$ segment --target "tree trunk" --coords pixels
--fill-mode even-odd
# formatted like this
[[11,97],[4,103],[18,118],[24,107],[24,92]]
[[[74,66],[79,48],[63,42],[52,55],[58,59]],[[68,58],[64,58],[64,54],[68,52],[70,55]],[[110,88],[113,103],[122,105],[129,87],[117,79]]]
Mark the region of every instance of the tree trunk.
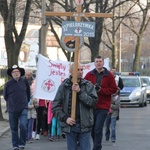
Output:
[[112,61],[111,65],[112,63],[111,67],[117,67],[117,49],[118,51],[116,44],[116,36],[114,34],[113,38],[112,51]]
[[99,55],[99,46],[101,42],[101,39],[103,27],[103,23],[104,19],[102,18],[97,18],[96,20],[95,37],[93,38],[89,38],[90,47],[91,51],[91,61],[93,62],[95,57]]
[[141,41],[142,35],[141,35],[137,37],[137,42],[135,50],[135,57],[133,63],[133,71],[138,71],[139,69],[140,58],[141,52],[141,45],[142,47]]

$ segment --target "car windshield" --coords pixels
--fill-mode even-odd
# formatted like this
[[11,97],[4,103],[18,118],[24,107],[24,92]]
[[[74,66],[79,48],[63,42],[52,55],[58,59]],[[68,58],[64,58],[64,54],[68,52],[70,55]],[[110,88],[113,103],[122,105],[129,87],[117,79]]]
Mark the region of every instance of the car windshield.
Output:
[[147,86],[150,86],[150,80],[147,78],[141,78],[143,83],[147,84]]
[[134,78],[122,78],[124,86],[127,87],[139,87],[140,85],[140,83],[138,79]]

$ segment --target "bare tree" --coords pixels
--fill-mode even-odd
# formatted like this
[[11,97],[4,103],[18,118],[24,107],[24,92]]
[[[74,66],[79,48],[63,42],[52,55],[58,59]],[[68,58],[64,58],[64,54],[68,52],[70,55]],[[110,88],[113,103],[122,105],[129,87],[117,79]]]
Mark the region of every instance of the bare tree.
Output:
[[[99,46],[101,42],[101,34],[102,36],[104,18],[96,18],[90,17],[92,18],[86,18],[82,17],[82,21],[89,21],[96,22],[96,30],[95,37],[93,38],[89,38],[89,41],[84,43],[91,51],[91,60],[93,61],[95,56],[99,54]],[[109,7],[109,0],[100,0],[102,1],[96,0],[95,1],[89,0],[84,0],[83,8],[83,12],[90,12],[103,13],[107,13],[111,12],[111,9]],[[77,7],[74,2],[73,0],[62,0],[64,1],[56,0],[46,0],[49,1],[49,5],[47,5],[47,11],[56,11],[71,12],[75,12]],[[61,22],[65,20],[72,21],[76,20],[75,19],[74,17],[57,17],[53,16],[55,17],[47,17],[47,22],[50,24],[51,30],[54,34],[60,45],[60,40],[58,35],[54,28],[55,23],[61,27]],[[66,52],[63,48],[64,55],[65,54],[69,61],[70,55],[70,53]],[[36,6],[40,7],[39,6],[39,2],[38,0],[34,2]],[[55,6],[53,8],[53,10],[51,6]],[[58,10],[55,8],[59,8]],[[60,46],[61,48],[61,45]]]
[[[117,0],[113,0],[113,4],[112,8],[113,16],[114,16],[111,21],[108,22],[107,19],[104,23],[104,28],[103,35],[106,35],[105,38],[102,39],[102,43],[110,50],[111,50],[112,54],[112,61],[111,65],[117,67],[117,65],[119,66],[118,62],[119,60],[119,52],[118,52],[120,48],[120,43],[121,37],[120,33],[122,29],[120,29],[123,21],[125,19],[134,14],[130,12],[135,6],[137,2],[136,2],[129,6],[131,7],[127,7],[129,2],[130,1],[123,0],[119,1]],[[124,7],[124,11],[123,9]],[[117,60],[118,58],[118,61]]]
[[[18,64],[18,58],[20,50],[20,48],[24,39],[28,23],[29,19],[30,12],[32,1],[33,0],[28,0],[24,1],[20,0],[21,1],[15,0],[0,0],[0,13],[2,17],[4,24],[4,36],[6,49],[7,55],[8,68],[15,64]],[[16,27],[16,22],[18,21],[22,21],[22,27],[20,32],[18,34],[18,31]],[[0,120],[4,120],[3,117],[2,113],[1,104],[0,106]]]
[[[134,23],[137,19],[136,15],[138,14],[138,15],[142,12],[144,13],[142,14],[147,14],[147,11],[145,11],[145,8],[137,11],[136,9],[137,5],[141,8],[142,8],[142,6],[139,0],[100,0],[102,1],[96,0],[95,1],[89,0],[84,0],[83,8],[83,12],[87,12],[106,13],[114,13],[114,18],[112,20],[108,19],[100,18],[86,18],[82,17],[82,21],[91,21],[96,22],[96,33],[94,38],[88,38],[88,43],[86,40],[84,43],[91,51],[91,60],[93,61],[95,56],[99,54],[99,51],[100,43],[104,42],[105,45],[111,50],[112,54],[112,66],[117,66],[118,50],[118,42],[120,39],[120,37],[118,37],[119,32],[118,32],[120,25],[121,24],[127,27],[127,25],[130,29]],[[48,4],[46,5],[47,11],[51,11],[74,12],[76,11],[76,6],[73,0],[65,0],[61,1],[57,0],[47,0]],[[76,20],[75,19],[74,17],[58,17],[54,16],[52,17],[47,17],[47,21],[49,24],[51,28],[51,30],[54,34],[59,44],[60,44],[60,39],[55,30],[54,25],[58,24],[61,28],[61,22],[65,20],[72,21]],[[119,7],[121,6],[125,7],[123,6],[125,5],[129,6],[125,8],[123,12],[124,13],[119,16],[115,16],[115,11],[118,11],[119,14]],[[135,62],[139,63],[139,55],[135,50]],[[35,0],[34,4],[39,8],[41,8],[41,5],[39,0]],[[102,33],[106,34],[108,35],[107,40],[103,41],[102,40]],[[63,48],[63,51],[69,61],[70,55],[70,53],[66,52]],[[148,16],[145,15],[144,20],[140,21],[146,24],[144,25],[148,25],[148,23],[146,17]],[[141,45],[139,40],[137,40],[137,46],[138,48],[140,44]],[[110,20],[109,29],[106,25]],[[134,26],[132,30],[139,29]],[[141,31],[145,30],[145,28],[142,28]],[[142,35],[143,34],[140,34],[140,39]],[[137,63],[135,66],[138,67]],[[104,20],[106,21],[105,23],[104,25]],[[104,28],[105,30],[106,28],[105,33],[104,32]],[[138,33],[137,31],[134,33]],[[113,29],[110,28],[111,26]],[[129,4],[131,5],[126,5]],[[129,20],[131,21],[126,21]]]
[[[136,38],[135,55],[135,57],[133,63],[133,69],[131,70],[136,71],[140,70],[139,69],[140,60],[142,45],[142,38],[145,31],[150,21],[150,17],[148,17],[148,13],[150,6],[149,0],[144,1],[147,3],[143,4],[142,2],[138,2],[137,4],[138,8],[137,9],[139,8],[139,11],[134,10],[136,11],[133,16],[128,17],[128,21],[124,22],[123,21],[124,26],[125,26],[129,29],[135,34],[137,38]],[[127,24],[126,22],[130,22],[130,24]]]
[[[0,0],[0,13],[2,17],[4,24],[4,36],[6,49],[7,55],[8,67],[10,67],[14,64],[18,64],[18,58],[20,50],[20,48],[24,39],[28,24],[32,0],[21,1],[15,0],[10,0],[12,1],[6,0]],[[20,31],[19,33],[16,27],[16,22],[18,21],[18,17],[22,22],[22,26]],[[19,12],[17,12],[17,8],[19,8]]]

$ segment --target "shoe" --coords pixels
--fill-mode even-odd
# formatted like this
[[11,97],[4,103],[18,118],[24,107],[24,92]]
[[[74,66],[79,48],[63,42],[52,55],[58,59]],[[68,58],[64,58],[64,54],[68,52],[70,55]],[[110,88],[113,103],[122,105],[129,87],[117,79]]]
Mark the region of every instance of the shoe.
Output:
[[48,132],[46,130],[43,134],[43,136],[48,136]]
[[49,140],[49,141],[53,141],[51,142],[55,141],[54,137],[50,137]]
[[33,143],[33,139],[29,139],[28,142],[29,143]]
[[18,147],[14,147],[14,149],[12,150],[19,150],[19,148]]
[[38,140],[40,139],[40,135],[38,134],[37,133],[35,139]]
[[56,138],[56,139],[58,142],[61,138],[59,134]]
[[32,137],[34,140],[36,136],[36,132],[33,131],[32,133]]
[[62,134],[63,139],[67,138],[66,137],[65,133],[62,133]]
[[48,138],[50,139],[51,138],[51,134],[49,134]]
[[25,149],[25,146],[19,146],[19,150]]
[[110,141],[113,143],[115,143],[115,140]]

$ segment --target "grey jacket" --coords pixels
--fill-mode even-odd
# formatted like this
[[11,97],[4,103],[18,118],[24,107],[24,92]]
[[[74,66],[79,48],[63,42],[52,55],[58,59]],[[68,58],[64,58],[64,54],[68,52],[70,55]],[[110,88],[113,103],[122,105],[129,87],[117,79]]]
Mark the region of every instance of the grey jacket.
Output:
[[117,97],[115,99],[114,101],[112,97],[111,110],[112,108],[111,118],[116,117],[117,117],[119,113],[120,103],[120,98],[118,94],[116,95],[112,95]]
[[[80,118],[81,128],[81,132],[85,132],[90,131],[93,125],[94,120],[93,113],[93,109],[98,100],[98,97],[95,89],[92,83],[84,79],[81,79],[80,85],[80,89],[81,89],[79,93],[77,93],[77,96],[79,100]],[[64,119],[66,116],[69,117],[70,117],[70,115],[68,111],[69,103],[69,97],[70,91],[72,88],[72,83],[70,78],[67,78],[59,87],[53,102],[52,109],[54,116],[60,120],[62,131],[65,132],[69,133],[70,131],[70,127],[72,127],[68,125]]]

